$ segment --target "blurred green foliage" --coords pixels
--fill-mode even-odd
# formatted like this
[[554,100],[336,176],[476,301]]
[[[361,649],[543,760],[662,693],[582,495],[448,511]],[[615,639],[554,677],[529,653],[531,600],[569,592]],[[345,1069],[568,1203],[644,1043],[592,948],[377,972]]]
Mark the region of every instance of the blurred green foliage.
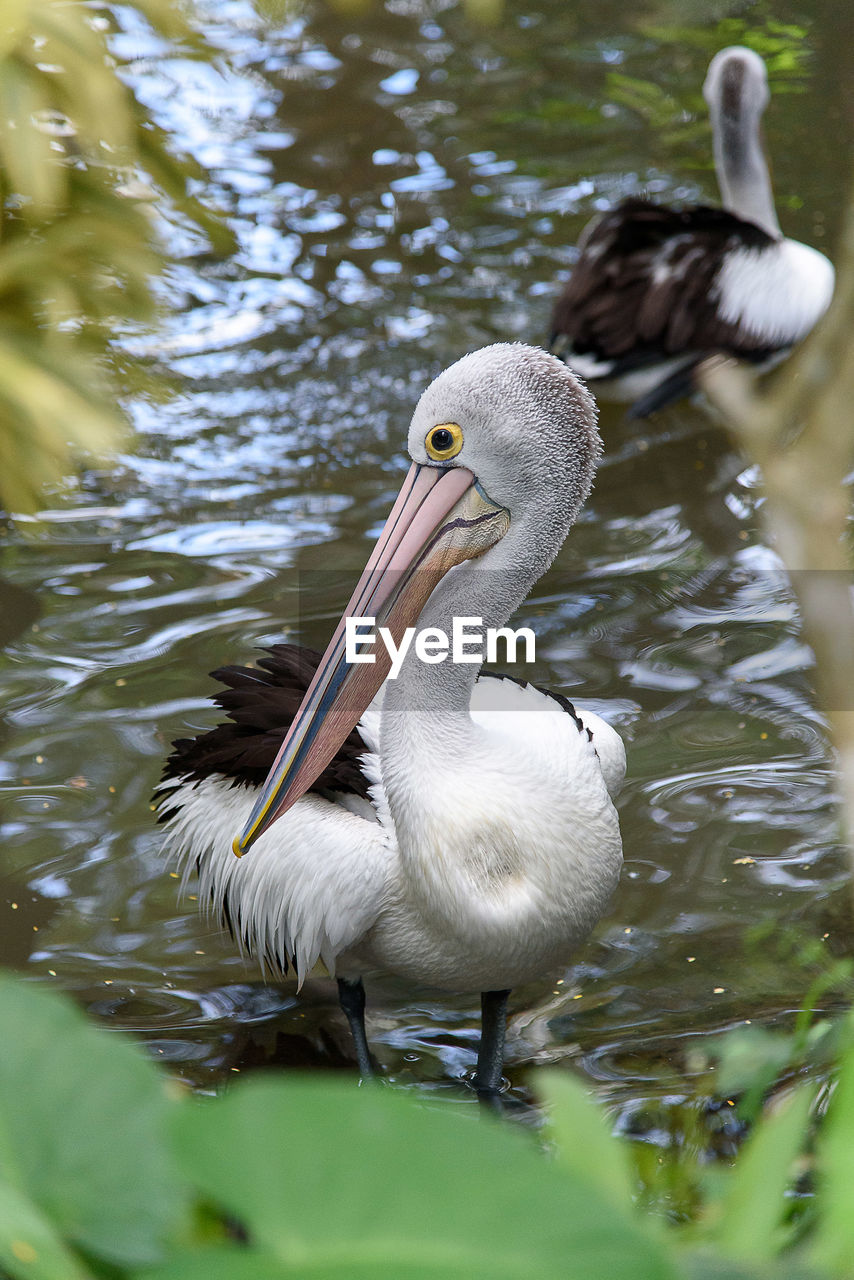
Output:
[[[816,41],[810,39],[810,15],[805,15],[801,25],[781,22],[770,13],[767,0],[756,0],[741,13],[728,12],[717,20],[709,20],[709,0],[694,6],[687,0],[658,0],[652,8],[629,11],[607,39],[607,60],[585,41],[583,22],[563,50],[567,68],[565,90],[557,96],[536,93],[529,107],[506,107],[497,100],[490,116],[496,130],[496,145],[500,145],[500,132],[511,128],[518,141],[521,130],[535,129],[539,153],[549,156],[549,146],[565,148],[567,172],[576,180],[596,175],[603,145],[616,154],[624,147],[626,169],[635,168],[638,150],[633,140],[639,129],[643,131],[643,152],[650,170],[660,167],[670,173],[678,156],[678,172],[713,170],[710,120],[701,89],[711,56],[728,45],[746,45],[761,54],[768,70],[772,96],[808,91]],[[536,152],[525,160],[527,172],[537,172]],[[536,78],[536,49],[530,51],[532,78]],[[554,167],[543,170],[552,182]]]
[[0,991],[0,1269],[15,1280],[276,1280],[290,1278],[493,1280],[576,1276],[585,1280],[841,1280],[854,1274],[854,1143],[854,1021],[838,1022],[836,1091],[820,1090],[803,1066],[766,1105],[732,1167],[705,1162],[693,1220],[678,1224],[638,1207],[633,1145],[612,1136],[606,1118],[577,1080],[559,1071],[544,1072],[533,1079],[546,1115],[545,1141],[527,1129],[379,1085],[359,1088],[355,1080],[286,1076],[241,1081],[217,1098],[196,1098],[175,1084],[124,1037],[92,1026],[68,999],[5,976]]
[[[668,49],[683,57],[695,51],[702,54],[704,63],[708,63],[717,51],[731,45],[744,45],[759,53],[765,62],[773,94],[804,91],[810,55],[806,28],[766,18],[763,22],[754,10],[747,16],[728,16],[713,25],[670,23],[666,25],[638,24],[637,32],[666,56]],[[701,139],[708,152],[708,166],[712,167],[708,110],[702,94],[702,79],[686,81],[682,76],[676,85],[613,70],[607,74],[607,92],[612,103],[639,115],[658,136],[662,147],[677,149],[688,140]]]
[[[127,389],[112,344],[115,335],[150,320],[155,306],[152,283],[165,264],[153,217],[153,202],[173,209],[222,248],[231,241],[222,223],[187,193],[187,180],[196,170],[187,158],[177,159],[121,77],[107,44],[112,21],[103,7],[56,0],[4,0],[0,10],[0,505],[11,511],[30,511],[38,505],[40,488],[66,476],[80,450],[96,452],[117,444],[125,422],[119,399]],[[198,37],[171,0],[135,0],[134,7],[154,29],[200,53]]]
[[[504,15],[504,0],[462,0],[462,7],[468,20],[473,24],[487,27],[497,25]],[[359,18],[369,13],[378,6],[378,0],[326,0],[331,9],[345,18]],[[275,7],[285,8],[292,0],[260,0],[264,7],[269,10]]]

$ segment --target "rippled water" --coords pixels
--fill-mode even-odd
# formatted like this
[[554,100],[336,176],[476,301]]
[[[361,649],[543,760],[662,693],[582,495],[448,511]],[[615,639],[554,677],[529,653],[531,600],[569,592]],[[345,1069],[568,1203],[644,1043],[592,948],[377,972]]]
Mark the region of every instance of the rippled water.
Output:
[[[30,523],[12,523],[0,544],[3,839],[0,961],[72,993],[111,1026],[131,1029],[186,1078],[206,1086],[249,1064],[351,1068],[350,1047],[329,981],[268,988],[177,892],[148,803],[171,738],[212,722],[207,671],[284,636],[323,646],[399,483],[408,414],[425,381],[464,351],[496,338],[543,339],[551,301],[587,216],[628,191],[715,197],[699,90],[709,53],[740,35],[741,4],[697,3],[694,27],[668,34],[660,6],[632,13],[619,4],[507,3],[498,28],[474,28],[455,3],[399,0],[347,20],[320,6],[294,8],[287,20],[260,17],[246,0],[209,5],[204,28],[221,55],[214,67],[199,64],[128,23],[115,43],[149,109],[213,174],[206,198],[228,211],[239,239],[232,259],[216,261],[185,231],[169,229],[184,257],[168,282],[163,327],[134,349],[171,370],[179,392],[168,405],[132,404],[140,434],[127,454]],[[746,1018],[775,1021],[797,1006],[812,977],[801,944],[820,936],[838,950],[846,941],[842,858],[834,842],[832,778],[789,591],[757,532],[757,480],[699,408],[682,405],[642,431],[606,406],[601,417],[607,452],[586,514],[520,617],[539,633],[536,678],[592,705],[619,726],[629,744],[629,777],[620,807],[627,863],[613,909],[562,979],[514,993],[507,1071],[522,1094],[529,1064],[570,1058],[618,1107],[628,1130],[692,1092],[714,1089],[690,1052],[704,1036]],[[845,83],[836,18],[788,5],[776,18],[808,27],[800,76],[777,80],[766,127],[785,230],[814,243],[834,243],[839,182],[828,119],[843,133]],[[369,1031],[379,1061],[396,1080],[455,1091],[474,1058],[476,998],[425,999],[389,980],[372,986]],[[646,115],[625,104],[638,81],[659,86]]]

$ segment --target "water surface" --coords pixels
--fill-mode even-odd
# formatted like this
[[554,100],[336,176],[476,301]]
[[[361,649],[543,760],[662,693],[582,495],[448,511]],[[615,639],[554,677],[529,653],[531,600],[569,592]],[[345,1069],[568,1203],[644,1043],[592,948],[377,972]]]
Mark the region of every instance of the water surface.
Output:
[[[842,65],[838,15],[830,8],[703,3],[691,6],[692,27],[669,29],[667,7],[507,0],[499,27],[474,28],[456,3],[391,0],[359,18],[308,5],[277,22],[236,0],[209,6],[203,26],[221,56],[209,67],[154,39],[124,12],[116,46],[151,113],[211,171],[206,198],[228,212],[238,236],[234,257],[216,261],[184,230],[170,227],[182,261],[168,278],[162,326],[133,348],[174,375],[179,393],[167,405],[131,404],[139,435],[127,453],[48,505],[39,524],[12,523],[0,545],[3,844],[0,961],[72,995],[111,1027],[130,1029],[182,1076],[206,1088],[251,1065],[353,1069],[349,1043],[329,980],[269,987],[178,891],[149,804],[171,738],[213,724],[208,671],[282,638],[323,646],[403,475],[405,429],[419,391],[445,363],[492,339],[544,340],[551,300],[573,261],[573,245],[588,216],[629,192],[651,191],[663,198],[717,198],[699,89],[710,53],[750,31],[778,43],[766,130],[784,230],[826,249],[837,234],[850,69]],[[685,404],[641,429],[604,406],[605,459],[583,519],[517,619],[538,632],[536,679],[594,707],[622,730],[630,764],[620,808],[627,867],[612,909],[568,972],[514,994],[507,1071],[520,1098],[532,1063],[569,1060],[613,1105],[623,1128],[662,1140],[661,1115],[715,1089],[698,1044],[741,1020],[784,1022],[810,984],[805,942],[846,947],[844,864],[835,839],[832,774],[791,595],[758,530],[757,477],[700,408]],[[426,997],[390,980],[371,985],[369,1033],[382,1069],[399,1082],[463,1097],[458,1077],[473,1065],[478,999]]]

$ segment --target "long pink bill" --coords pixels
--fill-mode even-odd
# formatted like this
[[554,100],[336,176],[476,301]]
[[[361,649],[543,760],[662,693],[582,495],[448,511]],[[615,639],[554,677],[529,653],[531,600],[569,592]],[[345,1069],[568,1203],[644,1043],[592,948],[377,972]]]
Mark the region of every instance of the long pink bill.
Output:
[[413,463],[383,530],[263,786],[245,828],[233,844],[235,855],[242,856],[269,826],[311,788],[361,718],[388,674],[391,661],[383,645],[377,647],[374,663],[347,664],[345,652],[345,625],[347,617],[373,617],[376,627],[387,626],[398,646],[407,627],[415,624],[438,581],[454,565],[483,553],[503,536],[509,526],[510,514],[487,497],[470,471],[462,467],[433,468]]

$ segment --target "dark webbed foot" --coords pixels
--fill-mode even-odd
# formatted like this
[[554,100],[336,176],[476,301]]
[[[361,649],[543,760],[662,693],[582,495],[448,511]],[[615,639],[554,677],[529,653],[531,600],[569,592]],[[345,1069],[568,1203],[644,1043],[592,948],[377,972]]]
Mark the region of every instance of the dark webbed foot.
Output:
[[473,1083],[479,1099],[484,1105],[496,1107],[502,1081],[502,1076],[509,990],[483,992],[481,996],[482,1018],[481,1040]]
[[366,1000],[364,987],[361,978],[354,980],[338,978],[339,1003],[347,1018],[353,1037],[360,1076],[364,1079],[373,1078],[375,1072],[368,1045],[364,1017]]

